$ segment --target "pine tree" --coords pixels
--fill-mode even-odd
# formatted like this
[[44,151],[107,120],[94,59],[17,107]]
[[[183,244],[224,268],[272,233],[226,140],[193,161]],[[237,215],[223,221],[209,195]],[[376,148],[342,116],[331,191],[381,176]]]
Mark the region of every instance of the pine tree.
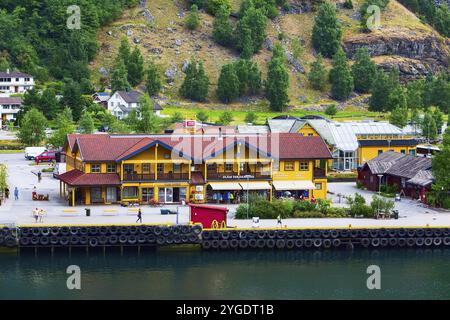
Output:
[[313,28],[312,35],[312,40],[314,48],[325,57],[331,57],[339,50],[342,34],[341,25],[337,18],[336,9],[334,5],[328,2],[325,2],[320,6],[318,14],[315,18],[315,24]]
[[278,43],[273,50],[273,55],[268,67],[268,74],[266,84],[266,96],[270,103],[270,106],[273,111],[283,111],[287,105],[289,101],[288,93],[289,81],[289,76],[285,64],[284,57],[282,52],[283,50]]
[[375,63],[371,59],[367,48],[359,48],[356,53],[355,58],[355,62],[352,66],[352,73],[354,80],[355,91],[362,93],[366,93],[370,91],[371,87],[376,75],[377,70]]
[[42,111],[45,117],[50,120],[55,119],[60,109],[59,103],[56,97],[55,90],[51,88],[46,88],[43,92],[38,103],[38,107],[40,111]]
[[116,62],[117,64],[118,60],[122,60],[126,66],[130,59],[131,53],[131,51],[128,40],[125,36],[123,39],[122,37],[120,48],[119,46],[118,54]]
[[[381,112],[386,111],[391,111],[398,103],[396,99],[396,94],[391,94],[396,91],[400,92],[399,86],[400,86],[398,77],[398,69],[393,68],[388,75],[382,70],[377,71],[377,73],[373,83],[372,90],[371,89],[372,94],[369,101],[369,110]],[[401,100],[406,99],[406,95],[403,91],[402,94],[405,97],[401,97]],[[401,102],[401,106],[403,106],[403,102]]]
[[125,65],[123,61],[119,60],[112,74],[111,83],[111,88],[113,92],[121,90],[126,91],[130,91],[131,87],[128,81],[128,73]]
[[207,6],[208,12],[212,14],[213,15],[217,15],[217,14],[221,7],[225,7],[227,10],[231,11],[231,5],[229,2],[229,0],[208,0],[207,2]]
[[209,84],[209,80],[204,70],[203,62],[191,61],[188,66],[185,72],[186,76],[181,87],[179,92],[182,97],[198,101],[203,101],[207,98]]
[[240,8],[238,13],[238,17],[239,19],[243,17],[245,17],[244,16],[249,8],[254,8],[254,5],[253,0],[243,0],[241,3]]
[[239,96],[242,96],[246,94],[249,90],[249,75],[251,62],[248,60],[242,59],[240,59],[234,63],[234,69],[239,81]]
[[191,7],[190,13],[188,15],[185,21],[186,27],[190,30],[194,30],[198,28],[200,24],[200,20],[198,12],[198,6],[194,4]]
[[231,46],[233,42],[233,29],[229,17],[230,13],[230,9],[225,6],[219,7],[219,9],[214,19],[213,24],[213,38],[217,43],[226,47]]
[[258,52],[261,48],[267,36],[266,29],[267,22],[267,18],[264,13],[262,9],[256,9],[253,7],[249,7],[245,12],[244,16],[240,18],[237,24],[235,34],[236,32],[236,47],[240,53],[245,52],[243,58],[247,58],[250,52],[253,54]]
[[225,102],[223,103],[228,103],[232,101],[239,96],[240,92],[239,91],[240,86],[240,82],[233,64],[227,64],[222,67],[218,82],[218,85],[216,93],[220,101]]
[[62,106],[69,107],[72,113],[74,121],[78,121],[79,120],[83,111],[85,104],[85,99],[84,101],[79,85],[75,82],[71,81],[66,83],[64,87],[63,93],[63,97],[61,101]]
[[248,74],[248,94],[254,95],[260,93],[262,87],[262,83],[261,72],[257,64],[255,63],[251,63],[250,66]]
[[149,95],[152,96],[157,95],[160,91],[162,86],[161,77],[160,73],[156,65],[152,62],[151,62],[147,70],[146,90]]
[[350,68],[348,65],[346,56],[341,47],[334,56],[333,59],[333,67],[330,73],[330,81],[332,85],[331,93],[333,98],[339,100],[347,100],[354,88],[353,79]]
[[134,87],[141,83],[143,79],[144,75],[144,61],[140,51],[138,47],[135,47],[130,57],[130,59],[127,65],[128,76],[127,77],[129,84],[133,87]]
[[309,71],[308,78],[309,82],[312,88],[322,91],[325,88],[327,80],[327,72],[325,68],[323,63],[323,59],[321,54],[319,54],[315,62],[312,63],[310,73]]

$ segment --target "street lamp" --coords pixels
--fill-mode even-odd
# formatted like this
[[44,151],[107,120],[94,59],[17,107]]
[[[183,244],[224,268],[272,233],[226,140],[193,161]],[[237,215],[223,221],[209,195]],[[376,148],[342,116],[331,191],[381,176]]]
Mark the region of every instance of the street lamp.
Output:
[[[381,195],[381,180],[383,176],[382,174],[378,174],[377,176],[379,177],[379,192],[378,190],[380,197]],[[379,202],[381,201],[377,201],[377,219],[380,213],[379,212]]]

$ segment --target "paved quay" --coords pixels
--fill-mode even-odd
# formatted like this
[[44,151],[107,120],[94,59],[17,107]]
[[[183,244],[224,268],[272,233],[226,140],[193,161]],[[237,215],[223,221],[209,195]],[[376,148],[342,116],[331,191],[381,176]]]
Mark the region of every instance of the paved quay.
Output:
[[[8,178],[10,189],[10,199],[0,206],[0,224],[11,223],[18,225],[35,224],[31,213],[34,207],[43,208],[46,212],[44,219],[45,224],[67,225],[86,224],[136,224],[137,207],[129,208],[118,205],[97,205],[70,207],[64,200],[59,197],[59,181],[53,178],[51,173],[43,173],[42,181],[38,184],[36,172],[48,166],[36,166],[24,159],[23,154],[6,154],[0,156],[0,162],[5,163],[8,169]],[[283,227],[349,227],[363,227],[372,226],[376,227],[403,226],[450,226],[450,211],[430,208],[410,199],[404,199],[395,203],[395,207],[399,212],[400,218],[396,220],[386,220],[343,218],[315,219],[286,219],[282,221]],[[161,207],[142,206],[143,222],[151,224],[184,224],[189,222],[189,206],[165,205]],[[357,192],[364,196],[369,203],[374,192],[358,190],[353,183],[329,183],[329,198],[333,201],[333,206],[345,206],[344,196],[353,195]],[[228,219],[228,225],[241,228],[252,228],[252,221],[234,219],[234,215],[237,205],[228,205],[229,210]],[[35,185],[39,194],[49,194],[50,201],[33,201],[30,196]],[[277,220],[260,220],[259,227],[277,227]],[[160,208],[166,208],[174,211],[178,211],[178,215],[160,215]],[[14,200],[13,190],[17,186],[19,190],[19,200]],[[90,208],[91,216],[86,216],[84,208]],[[342,194],[340,203],[338,194]]]

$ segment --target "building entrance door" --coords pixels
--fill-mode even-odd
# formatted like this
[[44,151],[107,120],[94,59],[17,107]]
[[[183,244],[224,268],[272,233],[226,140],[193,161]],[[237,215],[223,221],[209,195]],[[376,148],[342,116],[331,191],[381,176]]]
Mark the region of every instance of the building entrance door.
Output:
[[116,187],[107,187],[106,197],[106,201],[110,203],[117,202],[117,192]]

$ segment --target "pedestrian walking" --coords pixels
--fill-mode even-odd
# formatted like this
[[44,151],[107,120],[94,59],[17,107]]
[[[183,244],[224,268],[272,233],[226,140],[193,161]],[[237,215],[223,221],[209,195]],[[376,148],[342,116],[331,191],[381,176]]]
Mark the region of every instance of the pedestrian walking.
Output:
[[38,223],[39,214],[38,209],[39,208],[35,208],[32,213],[36,223]]
[[38,181],[40,184],[41,180],[41,175],[42,175],[41,171],[38,171],[37,175],[38,177]]
[[9,196],[10,192],[9,188],[6,188],[5,191],[5,195],[6,199],[9,199]]
[[139,220],[141,224],[142,222],[142,215],[141,208],[139,208],[138,211],[137,218],[138,218],[136,222],[136,224]]
[[277,226],[280,226],[281,228],[282,224],[281,215],[278,215],[277,218]]
[[19,200],[19,191],[17,187],[17,185],[14,190],[14,194],[15,200]]
[[44,213],[45,213],[44,209],[39,209],[39,222],[42,223],[43,223]]

